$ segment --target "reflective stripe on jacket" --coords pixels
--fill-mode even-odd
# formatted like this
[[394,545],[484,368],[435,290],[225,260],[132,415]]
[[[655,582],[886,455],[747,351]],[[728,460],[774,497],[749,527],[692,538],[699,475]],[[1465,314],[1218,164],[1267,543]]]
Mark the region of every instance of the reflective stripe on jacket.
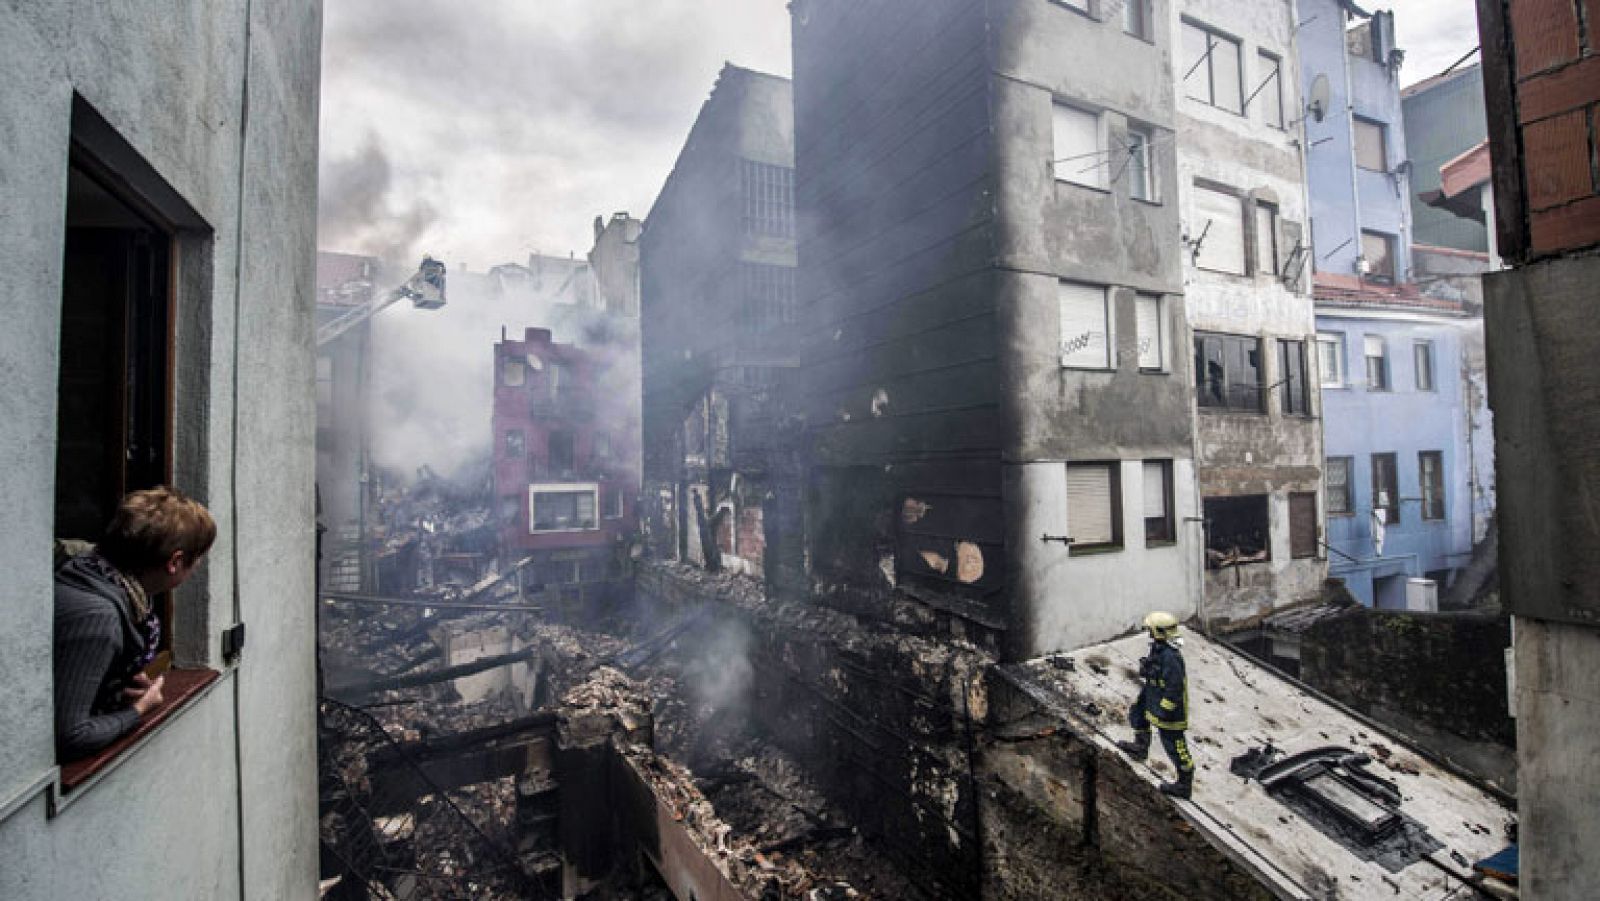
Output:
[[1144,682],[1141,699],[1147,721],[1158,729],[1179,731],[1188,729],[1187,715],[1188,710],[1186,670],[1181,653],[1168,642],[1152,642],[1150,654],[1141,661],[1140,672]]

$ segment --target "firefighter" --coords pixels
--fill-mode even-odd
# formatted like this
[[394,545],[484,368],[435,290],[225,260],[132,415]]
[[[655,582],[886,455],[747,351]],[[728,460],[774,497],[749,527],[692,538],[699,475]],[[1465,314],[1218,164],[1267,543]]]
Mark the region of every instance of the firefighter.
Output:
[[1117,741],[1118,747],[1136,760],[1145,760],[1149,751],[1152,727],[1159,731],[1163,747],[1177,770],[1177,781],[1162,784],[1159,789],[1167,795],[1187,799],[1191,794],[1195,766],[1185,737],[1188,713],[1187,680],[1183,658],[1177,646],[1178,621],[1172,614],[1157,610],[1146,616],[1143,623],[1152,640],[1148,655],[1140,661],[1141,692],[1129,711],[1129,722],[1134,731],[1133,741]]

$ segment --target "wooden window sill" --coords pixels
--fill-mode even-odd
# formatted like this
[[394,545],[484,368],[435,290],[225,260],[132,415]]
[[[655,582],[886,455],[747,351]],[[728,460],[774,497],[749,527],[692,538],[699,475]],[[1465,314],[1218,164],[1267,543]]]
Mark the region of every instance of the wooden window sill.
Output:
[[220,672],[209,669],[173,669],[166,672],[163,690],[165,701],[157,710],[142,718],[134,729],[94,755],[61,765],[60,776],[61,795],[66,796],[106,769],[147,736],[198,697],[204,689],[217,680]]

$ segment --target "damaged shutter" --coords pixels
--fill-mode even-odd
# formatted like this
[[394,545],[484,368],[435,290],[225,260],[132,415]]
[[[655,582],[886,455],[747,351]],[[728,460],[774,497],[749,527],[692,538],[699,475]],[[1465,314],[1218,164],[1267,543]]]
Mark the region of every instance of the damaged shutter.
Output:
[[1236,195],[1197,186],[1194,195],[1195,199],[1194,220],[1190,230],[1195,239],[1204,234],[1196,261],[1198,268],[1240,275],[1245,274],[1245,251],[1242,200]]
[[1163,371],[1166,367],[1166,337],[1164,333],[1162,311],[1162,298],[1157,295],[1138,294],[1136,300],[1136,322],[1140,369]]
[[1069,368],[1110,369],[1110,340],[1108,314],[1107,290],[1103,287],[1061,281],[1059,287],[1061,330],[1061,365]]
[[1317,528],[1316,497],[1313,492],[1291,493],[1289,500],[1291,557],[1296,558],[1316,557],[1317,551]]
[[1102,463],[1069,464],[1067,472],[1068,508],[1068,523],[1072,546],[1081,547],[1114,544],[1115,534],[1112,506],[1113,490],[1112,464]]

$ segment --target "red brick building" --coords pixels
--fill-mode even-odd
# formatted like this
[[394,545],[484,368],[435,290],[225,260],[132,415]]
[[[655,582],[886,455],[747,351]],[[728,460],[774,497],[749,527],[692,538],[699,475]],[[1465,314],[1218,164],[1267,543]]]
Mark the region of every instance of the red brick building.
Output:
[[528,588],[561,586],[563,600],[593,599],[592,587],[619,577],[621,560],[636,529],[639,451],[625,390],[631,353],[556,343],[548,329],[528,328],[522,340],[502,340],[495,345],[494,433],[494,482],[501,549],[508,564],[534,556],[523,583]]

